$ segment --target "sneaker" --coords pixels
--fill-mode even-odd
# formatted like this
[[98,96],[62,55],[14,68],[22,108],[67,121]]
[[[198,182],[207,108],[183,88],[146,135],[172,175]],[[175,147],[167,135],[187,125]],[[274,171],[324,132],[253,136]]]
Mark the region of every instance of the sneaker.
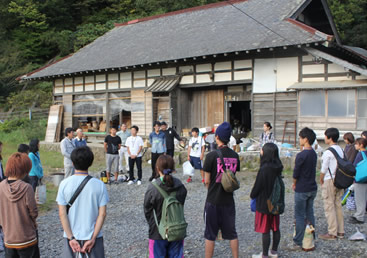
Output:
[[[287,250],[292,251],[302,251],[302,246],[299,245],[294,242],[293,243],[288,249],[287,247]],[[270,254],[270,249],[269,252]]]
[[126,184],[131,185],[135,183],[133,182],[135,181],[131,180]]
[[202,179],[202,183],[205,184],[205,179]]
[[349,222],[353,224],[364,224],[364,222],[359,220],[353,216],[351,218],[350,216]]
[[193,179],[189,178],[187,179],[187,183],[189,183],[193,181],[191,180]]
[[156,181],[155,177],[151,182],[154,183],[152,182],[156,182]]
[[262,252],[260,254],[256,254],[252,255],[252,258],[262,258],[263,257]]
[[271,249],[270,251],[269,249],[268,256],[269,257],[274,258],[278,258],[278,254],[277,253],[273,254]]
[[154,178],[155,180],[154,176],[151,176],[149,179],[150,183]]
[[114,184],[118,184],[117,185],[120,183],[118,182],[120,181],[116,180],[115,179]]
[[137,185],[141,185],[142,184],[141,180],[138,180],[137,183]]
[[344,239],[344,233],[337,233],[337,238],[342,239]]
[[327,234],[320,235],[318,236],[320,239],[327,240],[336,240],[337,238],[337,236],[331,235],[327,233]]

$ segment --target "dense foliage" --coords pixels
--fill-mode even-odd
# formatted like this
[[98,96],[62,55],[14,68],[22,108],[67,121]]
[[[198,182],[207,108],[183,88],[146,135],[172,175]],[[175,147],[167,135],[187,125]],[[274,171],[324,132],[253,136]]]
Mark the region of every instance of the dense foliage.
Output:
[[[133,19],[215,2],[220,0],[76,0],[1,0],[0,5],[0,108],[7,110],[12,107],[19,109],[31,107],[48,106],[51,101],[51,83],[35,83],[19,84],[15,79],[19,76],[70,53],[74,52],[92,41],[112,28],[115,22],[123,22]],[[367,48],[367,0],[328,0],[344,43]]]

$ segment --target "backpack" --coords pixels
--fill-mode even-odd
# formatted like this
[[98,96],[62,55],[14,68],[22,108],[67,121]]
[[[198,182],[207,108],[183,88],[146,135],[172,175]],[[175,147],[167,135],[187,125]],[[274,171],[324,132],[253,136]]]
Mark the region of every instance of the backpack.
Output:
[[155,210],[153,208],[153,212],[158,231],[163,240],[166,240],[170,242],[175,241],[183,240],[186,236],[187,224],[184,217],[184,208],[182,204],[176,199],[176,192],[168,193],[161,188],[157,183],[153,182],[153,184],[164,198],[162,208],[162,212],[161,219],[159,223],[157,217]]
[[337,162],[337,170],[336,168],[335,178],[333,178],[329,167],[329,171],[330,175],[335,187],[339,189],[345,189],[352,185],[354,182],[354,177],[356,174],[356,169],[352,163],[344,156],[343,158],[340,157],[334,148],[331,147],[327,149],[334,155],[334,156]]
[[268,209],[271,214],[278,215],[283,214],[285,207],[285,186],[281,176],[276,176],[272,192],[270,196],[267,201],[267,203]]

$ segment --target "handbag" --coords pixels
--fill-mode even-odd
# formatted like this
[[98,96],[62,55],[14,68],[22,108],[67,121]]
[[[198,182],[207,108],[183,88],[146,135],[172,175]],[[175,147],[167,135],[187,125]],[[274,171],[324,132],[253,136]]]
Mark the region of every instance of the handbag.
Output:
[[68,215],[69,211],[70,208],[73,204],[83,189],[84,187],[87,183],[92,177],[93,176],[88,175],[82,182],[78,187],[77,189],[66,206],[67,213]]
[[366,183],[367,181],[367,159],[366,155],[364,151],[361,151],[361,152],[363,159],[363,160],[358,163],[356,167],[356,171],[355,182],[358,183]]
[[256,212],[256,197],[255,199],[251,199],[250,203],[250,207],[252,212]]
[[46,185],[44,183],[43,185],[40,179],[39,184],[36,188],[35,195],[35,197],[37,204],[45,204],[47,199]]
[[[218,148],[216,151],[223,165],[223,168],[224,172],[222,173],[221,182],[222,185],[224,190],[227,192],[233,192],[238,189],[239,189],[240,185],[240,183],[233,172],[229,170],[227,170],[225,164],[222,153],[221,152]],[[217,178],[219,177],[220,173],[218,173]]]

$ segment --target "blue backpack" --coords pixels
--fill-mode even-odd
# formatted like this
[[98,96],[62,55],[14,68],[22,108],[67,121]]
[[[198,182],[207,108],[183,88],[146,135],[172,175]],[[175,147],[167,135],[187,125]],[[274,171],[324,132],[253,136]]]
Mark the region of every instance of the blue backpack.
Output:
[[367,159],[366,155],[364,151],[361,152],[363,159],[363,160],[357,164],[356,169],[356,174],[355,179],[356,183],[366,183],[367,181]]

